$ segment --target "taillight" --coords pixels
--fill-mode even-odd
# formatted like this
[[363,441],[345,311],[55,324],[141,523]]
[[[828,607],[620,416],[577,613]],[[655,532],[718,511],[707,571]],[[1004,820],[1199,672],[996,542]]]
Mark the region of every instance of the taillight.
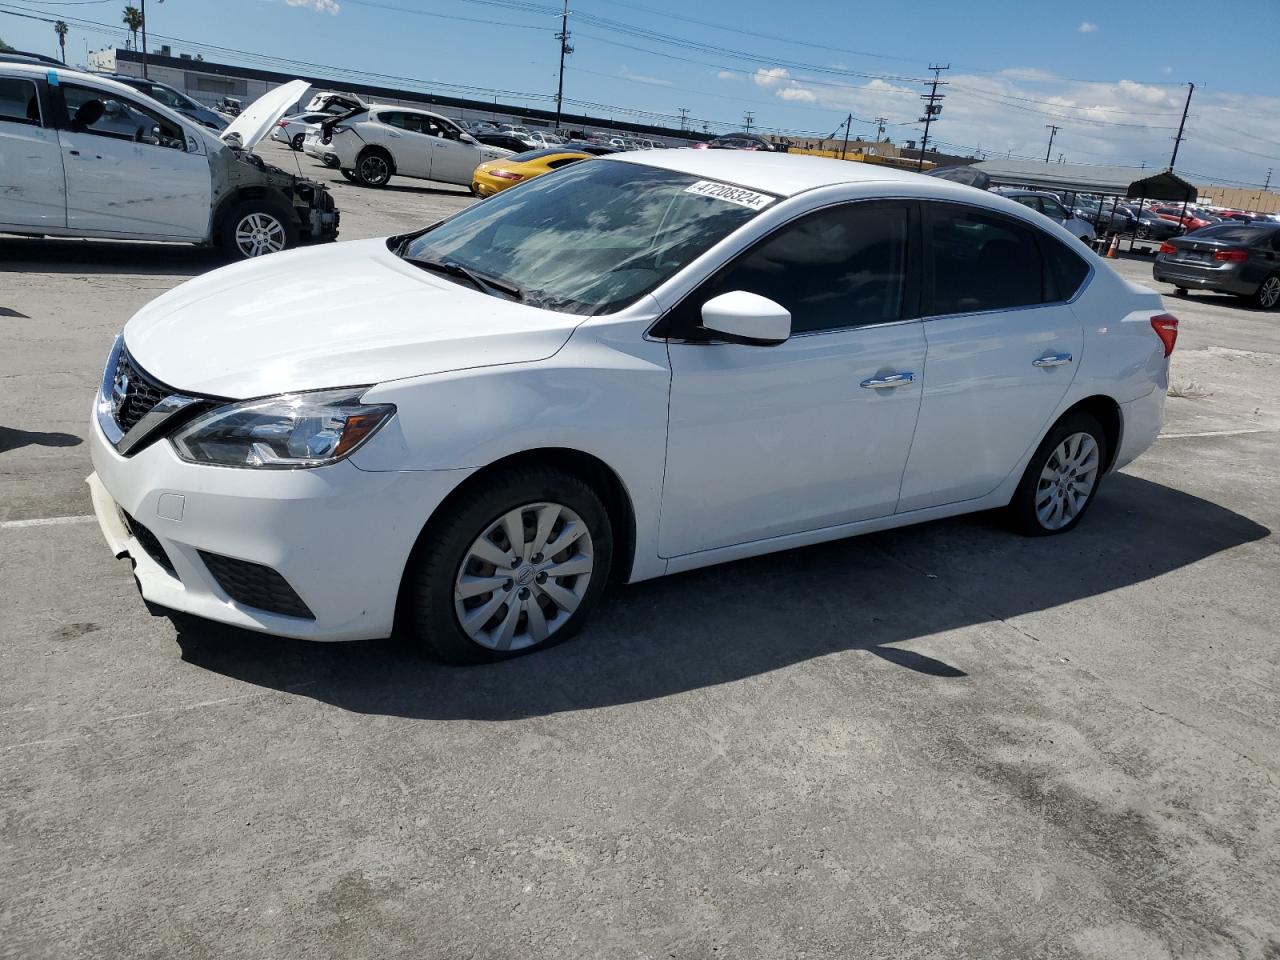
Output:
[[1248,256],[1247,251],[1243,249],[1229,249],[1216,251],[1213,256],[1213,260],[1221,262],[1244,262]]
[[1177,252],[1177,248],[1172,244],[1167,242],[1162,242],[1159,248],[1159,254],[1173,254]]
[[1171,314],[1161,314],[1151,318],[1150,322],[1153,329],[1164,345],[1164,357],[1170,357],[1176,345],[1179,320]]
[[276,124],[278,127],[285,128],[288,126],[288,120],[281,119]]
[[523,175],[505,170],[489,170],[490,175],[500,179],[516,181],[524,179]]

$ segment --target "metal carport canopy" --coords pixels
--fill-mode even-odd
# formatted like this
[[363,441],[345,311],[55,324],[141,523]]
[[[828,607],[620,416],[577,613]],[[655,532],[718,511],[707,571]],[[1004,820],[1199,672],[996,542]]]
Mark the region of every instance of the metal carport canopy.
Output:
[[1195,201],[1198,195],[1197,188],[1169,170],[1142,177],[1143,171],[1132,167],[992,159],[971,165],[988,175],[994,185],[1008,185],[1072,193],[1085,193],[1134,199],[1141,198],[1182,203]]

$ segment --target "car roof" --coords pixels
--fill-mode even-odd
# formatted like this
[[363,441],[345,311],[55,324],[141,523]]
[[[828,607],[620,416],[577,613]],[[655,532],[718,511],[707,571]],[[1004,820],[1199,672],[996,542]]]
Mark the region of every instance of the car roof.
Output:
[[[917,183],[922,175],[885,166],[820,157],[759,151],[668,150],[616,154],[603,158],[613,162],[634,163],[727,182],[781,196],[791,196],[823,186],[869,182]],[[936,178],[928,178],[935,186],[943,183]]]
[[52,72],[56,72],[59,78],[76,82],[88,82],[99,85],[107,89],[115,88],[118,93],[136,97],[140,91],[107,75],[77,70],[61,66],[54,68],[44,64],[8,63],[0,61],[0,71],[10,75],[26,76],[33,80],[46,78]]

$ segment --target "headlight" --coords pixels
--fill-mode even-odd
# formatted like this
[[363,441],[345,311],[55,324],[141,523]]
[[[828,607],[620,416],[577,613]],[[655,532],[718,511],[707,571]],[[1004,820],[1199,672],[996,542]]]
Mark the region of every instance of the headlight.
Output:
[[170,439],[180,458],[191,462],[234,467],[273,469],[294,469],[315,467],[336,462],[353,452],[396,412],[393,404],[361,404],[360,397],[366,388],[349,388],[341,390],[290,394],[219,407],[195,419]]

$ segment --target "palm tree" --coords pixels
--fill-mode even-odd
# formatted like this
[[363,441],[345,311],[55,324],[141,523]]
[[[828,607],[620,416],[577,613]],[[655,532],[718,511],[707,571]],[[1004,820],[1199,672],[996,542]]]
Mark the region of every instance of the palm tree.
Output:
[[143,25],[143,16],[140,10],[136,7],[130,4],[124,8],[122,21],[127,27],[132,35],[132,47],[137,50],[138,40],[138,33]]
[[60,48],[60,58],[64,64],[66,63],[65,52],[65,45],[66,37],[69,31],[69,26],[65,21],[58,20],[53,27],[57,35]]

